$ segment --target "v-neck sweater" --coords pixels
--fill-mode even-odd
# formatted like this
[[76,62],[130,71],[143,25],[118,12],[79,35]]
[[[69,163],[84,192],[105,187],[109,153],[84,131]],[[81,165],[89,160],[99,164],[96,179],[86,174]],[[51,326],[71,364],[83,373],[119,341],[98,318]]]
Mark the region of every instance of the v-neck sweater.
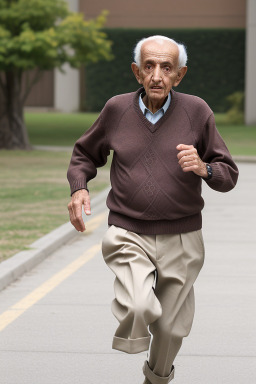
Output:
[[109,209],[108,224],[118,226],[130,231],[142,234],[156,234],[183,233],[197,230],[202,227],[202,219],[201,212],[204,206],[204,201],[201,195],[202,178],[192,172],[184,172],[178,162],[176,145],[181,144],[193,145],[203,161],[211,165],[213,172],[213,177],[205,182],[212,188],[220,192],[230,191],[235,185],[238,177],[238,170],[227,148],[216,127],[213,113],[209,106],[199,97],[180,93],[171,90],[171,104],[162,118],[155,124],[150,123],[143,114],[139,106],[139,95],[145,90],[141,87],[138,91],[113,97],[108,101],[92,127],[79,138],[75,144],[67,175],[70,185],[72,194],[77,190],[87,188],[87,183],[97,175],[97,168],[104,165],[111,150],[113,150],[113,156],[110,173],[111,189],[107,198],[107,205]]

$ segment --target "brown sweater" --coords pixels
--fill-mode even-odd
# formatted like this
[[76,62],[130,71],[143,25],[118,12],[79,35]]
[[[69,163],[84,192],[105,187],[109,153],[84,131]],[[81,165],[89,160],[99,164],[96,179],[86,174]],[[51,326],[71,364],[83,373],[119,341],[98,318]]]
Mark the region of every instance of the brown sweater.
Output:
[[202,179],[192,172],[184,173],[178,163],[176,145],[181,144],[194,145],[203,161],[211,164],[213,171],[213,177],[207,183],[211,188],[221,192],[229,191],[235,186],[238,176],[238,170],[226,146],[216,128],[213,113],[207,104],[198,97],[171,91],[171,104],[163,117],[154,125],[149,122],[140,110],[138,98],[143,89],[142,87],[136,92],[115,96],[107,102],[99,117],[89,130],[79,138],[75,145],[68,171],[68,178],[71,189],[71,194],[77,190],[87,188],[87,183],[97,175],[97,167],[102,167],[106,163],[110,150],[114,151],[110,175],[112,188],[107,199],[107,205],[110,211],[109,216],[109,225],[115,225],[137,233],[148,234],[182,233],[200,229],[202,225],[201,211],[205,205],[201,195],[201,187]]

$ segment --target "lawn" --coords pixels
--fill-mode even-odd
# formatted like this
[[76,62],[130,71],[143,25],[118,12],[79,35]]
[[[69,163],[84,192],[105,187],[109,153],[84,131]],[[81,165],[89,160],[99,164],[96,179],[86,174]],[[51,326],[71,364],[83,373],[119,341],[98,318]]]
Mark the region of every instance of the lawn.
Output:
[[97,118],[99,114],[97,113],[76,113],[72,114],[52,113],[25,113],[25,119],[29,134],[30,141],[34,145],[43,145],[66,146],[73,146],[75,142],[93,123]]
[[[67,205],[70,199],[70,195],[69,186],[66,177],[67,168],[71,157],[71,152],[50,152],[33,150],[28,152],[22,151],[10,151],[0,150],[0,157],[1,168],[0,179],[1,186],[0,193],[0,214],[1,218],[0,225],[0,261],[1,261],[24,249],[35,240],[69,220]],[[90,193],[92,197],[109,184],[109,177],[108,164],[104,169],[99,169],[98,176],[90,185]]]
[[239,124],[240,125],[228,124],[226,121],[226,114],[215,114],[215,118],[217,127],[220,133],[228,147],[232,155],[252,156],[256,156],[256,125],[250,126]]
[[[92,124],[99,115],[96,113],[84,113],[70,114],[48,113],[26,113],[25,117],[29,133],[30,139],[32,144],[37,145],[68,146],[73,146],[78,137],[80,137]],[[226,118],[224,114],[215,114],[217,127],[225,141],[232,155],[256,155],[256,126],[234,125],[226,123]]]

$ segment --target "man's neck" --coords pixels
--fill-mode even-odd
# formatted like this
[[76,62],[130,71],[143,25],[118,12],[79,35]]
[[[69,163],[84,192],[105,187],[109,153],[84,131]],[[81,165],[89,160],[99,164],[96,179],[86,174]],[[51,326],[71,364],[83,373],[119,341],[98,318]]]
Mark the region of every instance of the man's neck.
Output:
[[148,108],[153,114],[157,112],[160,108],[161,109],[167,100],[168,96],[161,102],[155,103],[149,100],[148,96],[145,94],[146,95],[142,98],[144,105],[145,103],[146,108]]

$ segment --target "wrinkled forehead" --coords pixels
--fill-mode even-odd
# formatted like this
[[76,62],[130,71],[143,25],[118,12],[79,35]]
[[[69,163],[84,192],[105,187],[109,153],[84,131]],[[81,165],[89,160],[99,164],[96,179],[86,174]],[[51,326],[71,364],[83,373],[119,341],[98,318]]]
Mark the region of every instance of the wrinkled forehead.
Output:
[[162,40],[158,41],[150,40],[151,41],[147,41],[142,45],[141,50],[141,62],[149,60],[163,62],[167,61],[173,63],[174,65],[179,63],[178,62],[179,52],[178,46],[174,43],[168,41]]

